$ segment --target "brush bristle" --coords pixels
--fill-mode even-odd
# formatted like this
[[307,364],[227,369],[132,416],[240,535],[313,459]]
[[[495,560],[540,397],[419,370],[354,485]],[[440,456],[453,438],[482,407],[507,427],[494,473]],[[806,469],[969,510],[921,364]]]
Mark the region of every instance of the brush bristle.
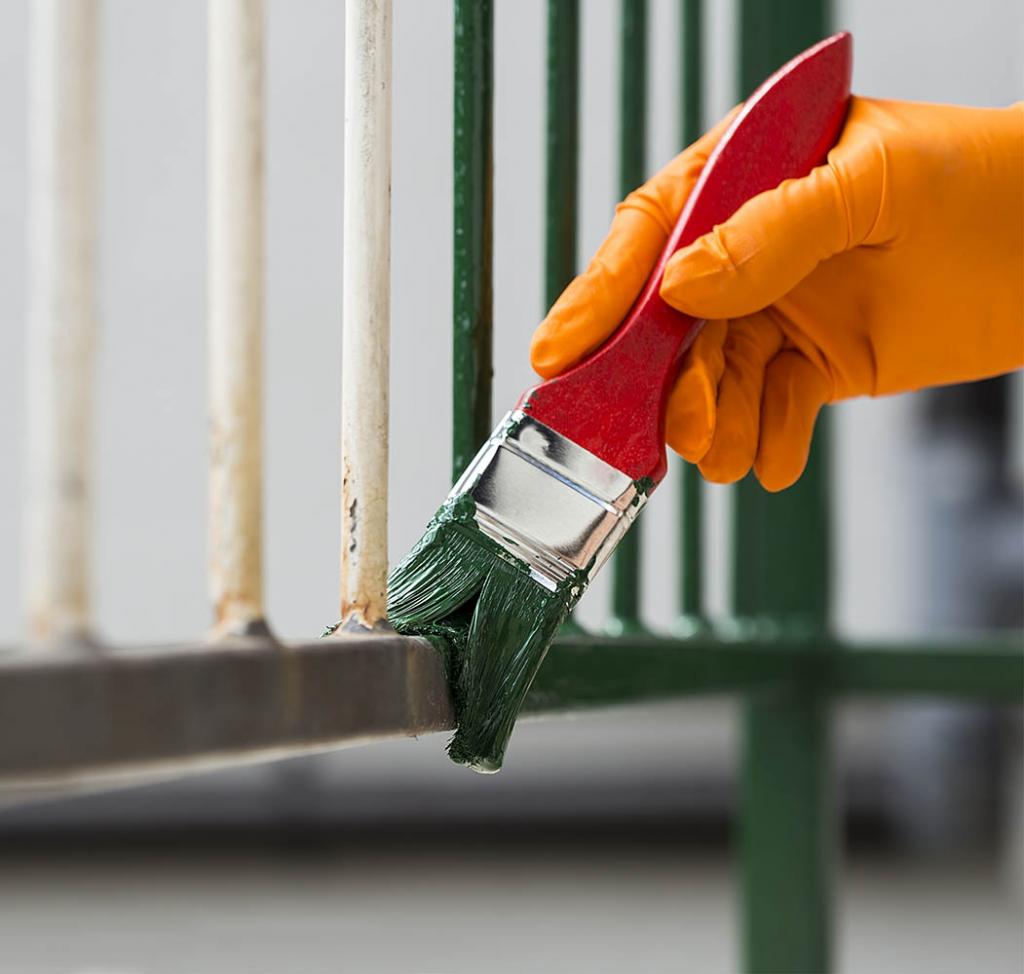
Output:
[[448,748],[452,760],[486,774],[499,771],[520,708],[551,641],[585,585],[585,578],[575,576],[553,593],[531,578],[528,567],[480,532],[473,519],[473,501],[465,494],[444,504],[417,545],[389,576],[388,606],[391,623],[400,632],[425,636],[444,652],[459,726]]
[[486,540],[465,529],[456,521],[435,521],[407,557],[390,573],[388,581],[388,615],[393,626],[400,631],[404,628],[439,622],[451,614],[481,589],[495,555],[482,543]]
[[461,657],[459,680],[461,711],[458,730],[449,747],[451,759],[483,772],[499,771],[519,711],[552,639],[566,616],[567,606],[560,596],[543,588],[529,576],[499,563],[489,573],[476,601]]

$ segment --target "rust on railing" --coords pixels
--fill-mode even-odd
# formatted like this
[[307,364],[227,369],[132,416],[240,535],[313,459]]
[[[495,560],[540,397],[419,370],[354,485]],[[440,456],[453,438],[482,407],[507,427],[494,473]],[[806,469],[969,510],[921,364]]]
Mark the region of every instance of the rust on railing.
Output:
[[30,5],[28,195],[28,415],[24,587],[28,632],[34,640],[88,638],[91,626],[92,467],[97,317],[97,3],[91,0],[76,3],[42,0]]
[[340,612],[342,624],[337,631],[380,628],[386,625],[390,274],[391,73],[391,0],[350,0],[346,5],[346,59],[342,375]]
[[208,214],[209,258],[208,308],[210,450],[209,525],[209,587],[215,615],[214,637],[258,632],[264,629],[262,562],[263,239],[263,0],[218,0],[209,5],[208,62],[209,94],[208,139],[209,163]]

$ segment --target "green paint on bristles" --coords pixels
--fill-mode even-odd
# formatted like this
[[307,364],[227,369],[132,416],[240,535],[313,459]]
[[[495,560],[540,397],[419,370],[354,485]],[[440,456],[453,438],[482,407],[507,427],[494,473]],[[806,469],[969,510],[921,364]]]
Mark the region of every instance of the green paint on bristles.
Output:
[[581,571],[550,592],[530,577],[528,566],[481,533],[474,520],[475,508],[471,495],[462,494],[445,502],[408,556],[390,572],[388,588],[388,619],[398,632],[422,636],[433,642],[444,658],[457,718],[457,730],[447,749],[452,760],[484,773],[499,771],[512,730],[527,692],[555,634],[587,585],[587,574]]
[[[656,485],[654,479],[648,476],[644,476],[632,482],[634,487],[637,491],[638,495],[649,496]],[[633,505],[639,504],[639,498],[634,498]]]
[[[447,747],[452,760],[486,774],[500,770],[518,713],[549,646],[588,585],[589,571],[577,571],[551,592],[532,579],[528,565],[482,533],[475,520],[475,503],[468,492],[447,499],[431,520],[426,531],[407,557],[390,572],[388,582],[388,619],[397,632],[427,638],[442,656],[455,710],[458,729]],[[633,481],[639,495],[648,495],[655,485],[651,477]],[[327,627],[322,635],[331,635],[339,624]]]

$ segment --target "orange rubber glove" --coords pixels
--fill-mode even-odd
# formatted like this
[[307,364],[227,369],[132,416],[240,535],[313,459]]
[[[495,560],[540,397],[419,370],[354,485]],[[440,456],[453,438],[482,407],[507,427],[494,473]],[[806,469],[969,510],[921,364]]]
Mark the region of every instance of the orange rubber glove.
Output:
[[[660,295],[676,309],[708,321],[686,355],[667,408],[666,441],[710,480],[725,483],[741,479],[752,467],[765,489],[778,491],[797,481],[806,464],[815,418],[824,404],[864,395],[876,396],[992,376],[1024,366],[1024,102],[1007,109],[978,109],[853,98],[844,130],[826,165],[748,201],[732,218],[675,255],[667,265]],[[610,232],[585,273],[572,281],[535,333],[530,356],[542,378],[558,374],[600,345],[619,325],[645,281],[710,152],[732,118],[723,121],[619,205]]]

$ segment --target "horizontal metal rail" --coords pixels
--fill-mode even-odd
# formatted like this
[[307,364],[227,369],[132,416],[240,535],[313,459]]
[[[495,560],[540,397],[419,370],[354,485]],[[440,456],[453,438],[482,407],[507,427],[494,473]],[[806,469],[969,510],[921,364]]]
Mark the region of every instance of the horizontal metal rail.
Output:
[[[424,640],[382,634],[349,636],[291,644],[246,638],[160,648],[106,649],[74,642],[45,655],[18,649],[0,653],[0,793],[63,791],[134,781],[144,776],[168,777],[203,769],[452,729],[454,720],[441,656]],[[1013,704],[1024,699],[1024,659],[1019,638],[987,635],[950,644],[862,645],[834,643],[828,653],[802,639],[697,637],[683,640],[646,636],[626,638],[564,637],[553,646],[527,701],[526,713],[537,715],[812,682],[820,691],[854,695],[894,694],[978,698]]]
[[549,654],[526,701],[526,712],[541,713],[591,708],[710,693],[727,693],[810,681],[823,693],[853,696],[897,695],[966,698],[1013,704],[1024,702],[1024,655],[1019,634],[966,637],[954,643],[857,643],[831,639],[823,642],[802,637],[749,638],[735,639],[709,633],[683,640],[653,636],[595,638],[591,636],[560,638]]
[[442,663],[436,651],[423,640],[378,634],[345,636],[287,645],[263,639],[241,638],[175,646],[109,650],[73,643],[45,655],[18,650],[0,655],[0,790],[69,790],[124,782],[143,775],[172,776],[186,772],[452,728],[453,716]]

